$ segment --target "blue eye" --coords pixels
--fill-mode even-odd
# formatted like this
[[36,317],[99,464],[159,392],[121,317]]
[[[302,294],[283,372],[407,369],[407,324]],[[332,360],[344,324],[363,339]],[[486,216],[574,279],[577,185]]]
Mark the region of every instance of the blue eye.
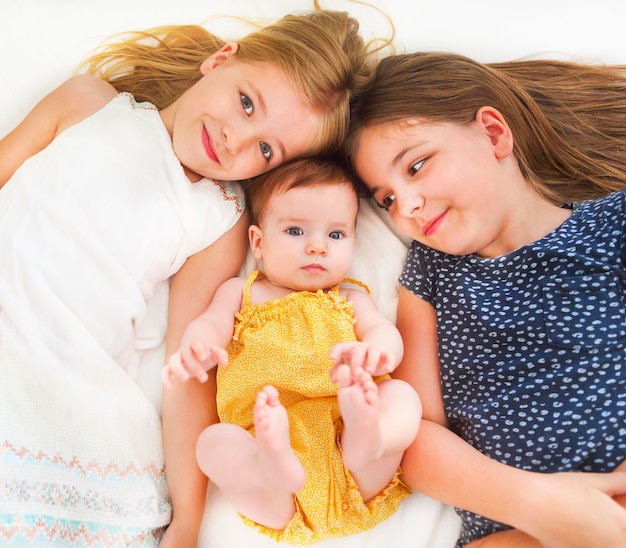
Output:
[[272,150],[270,146],[266,142],[262,141],[259,144],[260,149],[263,156],[268,160],[270,160],[272,156]]
[[344,236],[342,232],[338,231],[334,231],[329,234],[329,238],[336,240],[342,239]]
[[243,108],[247,115],[251,115],[252,114],[254,110],[254,106],[252,102],[244,93],[240,94],[240,98],[241,104]]
[[296,227],[291,227],[286,230],[287,234],[294,236],[298,236],[303,234],[303,232],[300,228]]
[[409,166],[409,173],[410,175],[414,175],[420,170],[423,165],[425,161],[425,159],[423,159]]

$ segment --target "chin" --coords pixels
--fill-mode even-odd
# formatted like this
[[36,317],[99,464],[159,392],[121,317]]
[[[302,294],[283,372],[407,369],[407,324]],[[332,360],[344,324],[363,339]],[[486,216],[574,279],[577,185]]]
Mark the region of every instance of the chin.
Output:
[[329,281],[327,276],[323,275],[317,275],[301,281],[301,282],[298,286],[297,290],[302,291],[316,292],[317,290],[321,289],[325,290],[331,288],[335,283],[331,280]]
[[419,241],[424,245],[443,253],[456,256],[460,256],[474,254],[475,250],[471,250],[464,246],[454,245],[437,244],[432,242]]

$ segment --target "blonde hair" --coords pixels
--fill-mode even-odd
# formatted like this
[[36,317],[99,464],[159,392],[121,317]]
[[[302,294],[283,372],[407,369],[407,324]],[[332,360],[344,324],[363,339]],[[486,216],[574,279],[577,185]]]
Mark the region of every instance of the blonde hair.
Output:
[[357,195],[355,184],[348,170],[338,161],[328,158],[304,158],[285,163],[278,167],[255,178],[245,186],[247,202],[250,206],[251,219],[253,224],[257,224],[261,221],[267,205],[272,196],[284,193],[293,188],[318,185],[337,184],[346,184],[355,190],[355,199]]
[[[300,93],[321,118],[317,135],[309,154],[330,153],[340,148],[348,133],[350,100],[354,91],[362,86],[371,75],[375,54],[384,47],[370,48],[359,34],[359,23],[347,13],[319,9],[315,1],[316,9],[306,13],[289,15],[238,40],[239,49],[236,55],[241,61],[271,63],[284,71],[292,83],[295,91]],[[111,83],[117,90],[131,92],[138,101],[149,101],[159,109],[168,106],[201,78],[200,65],[211,55],[219,50],[226,42],[198,25],[157,27],[148,31],[131,33],[116,42],[107,44],[85,62],[86,72],[96,75]]]
[[560,203],[594,198],[626,186],[626,67],[593,65],[547,60],[527,60],[502,63],[482,64],[460,55],[435,52],[391,55],[380,62],[370,83],[362,92],[353,109],[351,135],[346,146],[348,154],[352,154],[363,131],[374,125],[415,119],[463,124],[471,123],[480,107],[491,106],[500,111],[510,127],[514,137],[514,152],[524,176],[544,196],[556,203]]

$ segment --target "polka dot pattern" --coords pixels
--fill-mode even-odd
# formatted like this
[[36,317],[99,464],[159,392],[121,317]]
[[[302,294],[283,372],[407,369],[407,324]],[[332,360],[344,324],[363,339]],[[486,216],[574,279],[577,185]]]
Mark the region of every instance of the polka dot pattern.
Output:
[[[437,314],[441,376],[446,412],[452,430],[481,452],[501,462],[524,469],[544,472],[567,471],[610,471],[626,459],[626,190],[601,199],[574,205],[574,212],[564,224],[537,242],[501,257],[487,259],[474,256],[450,256],[413,242],[401,279],[402,285],[434,306]],[[505,526],[461,510],[463,526],[459,547]]]

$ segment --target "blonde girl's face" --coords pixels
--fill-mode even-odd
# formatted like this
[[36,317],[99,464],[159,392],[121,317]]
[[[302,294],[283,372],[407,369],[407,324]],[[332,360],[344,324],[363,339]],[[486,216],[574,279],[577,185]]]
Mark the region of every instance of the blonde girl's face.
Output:
[[345,278],[350,268],[353,253],[358,200],[352,186],[347,183],[338,184],[330,182],[294,188],[270,198],[259,226],[250,226],[250,238],[251,248],[256,258],[262,260],[264,273],[272,284],[294,291],[313,291],[330,288]]
[[388,210],[394,223],[402,233],[432,248],[454,255],[475,254],[483,256],[495,256],[501,253],[500,241],[507,233],[510,208],[515,206],[511,202],[507,177],[512,156],[507,146],[503,145],[498,123],[487,120],[488,126],[477,120],[467,125],[447,123],[427,123],[416,121],[391,122],[367,128],[359,140],[353,160],[358,174],[369,187],[377,203]]
[[236,56],[237,44],[229,44],[204,62],[201,68],[203,77],[173,104],[160,112],[172,139],[174,151],[191,180],[205,177],[220,180],[242,180],[258,175],[308,151],[312,145],[319,117],[292,87],[283,71],[268,63],[251,63],[240,61]]

